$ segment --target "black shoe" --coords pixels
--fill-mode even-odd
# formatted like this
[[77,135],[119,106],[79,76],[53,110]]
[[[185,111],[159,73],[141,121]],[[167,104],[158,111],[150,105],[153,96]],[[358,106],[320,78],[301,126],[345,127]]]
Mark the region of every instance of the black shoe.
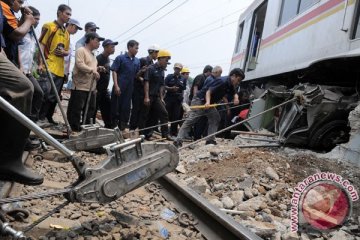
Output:
[[28,168],[26,167],[21,163],[22,164],[15,164],[8,166],[1,166],[0,171],[0,180],[20,183],[26,185],[40,185],[43,183],[44,179],[42,176],[37,174],[33,172]]
[[2,116],[2,122],[6,127],[2,129],[2,133],[0,136],[0,180],[12,181],[27,185],[38,185],[43,183],[43,177],[32,171],[23,164],[22,159],[25,144],[28,140],[30,131],[16,120],[7,114],[0,110],[0,116]]
[[210,144],[217,145],[217,142],[214,140],[206,140],[205,144],[208,145]]
[[39,148],[41,144],[39,140],[36,139],[32,140],[28,138],[25,143],[24,151],[29,151]]
[[182,146],[182,141],[180,140],[175,140],[173,143],[173,145],[177,148],[183,147]]

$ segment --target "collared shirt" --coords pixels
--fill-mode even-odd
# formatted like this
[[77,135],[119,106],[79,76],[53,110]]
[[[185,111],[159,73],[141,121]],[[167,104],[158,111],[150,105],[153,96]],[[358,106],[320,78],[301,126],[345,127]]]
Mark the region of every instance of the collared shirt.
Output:
[[3,13],[3,34],[5,42],[5,47],[4,49],[7,56],[9,60],[15,64],[17,66],[19,66],[18,51],[18,43],[13,41],[13,40],[8,37],[14,30],[18,28],[18,21],[15,15],[13,10],[11,9],[9,5],[2,1],[0,1]]
[[36,41],[32,32],[33,31],[29,31],[20,42],[18,46],[19,54],[21,61],[21,67],[22,71],[26,74],[30,74],[32,71],[33,62],[34,56],[36,49]]
[[0,51],[1,53],[1,48],[5,47],[5,44],[2,33],[3,31],[4,22],[3,22],[4,20],[2,8],[2,6],[0,3]]
[[107,72],[101,72],[100,74],[100,78],[97,83],[97,90],[100,91],[107,91],[110,79],[110,58],[103,55],[104,54],[100,54],[95,58],[97,58],[98,64],[98,66],[102,66],[105,67],[106,71]]
[[191,87],[189,98],[191,101],[193,97],[193,91],[195,86],[197,86],[199,92],[199,89],[200,91],[203,86],[206,78],[206,76],[204,74],[200,74],[196,76]]
[[75,47],[75,51],[81,47],[84,47],[85,45],[85,43],[86,39],[85,34],[82,38],[77,41]]
[[60,77],[64,77],[65,62],[64,57],[60,57],[55,55],[56,48],[62,48],[66,51],[70,50],[69,49],[70,41],[70,36],[68,32],[65,27],[60,25],[55,21],[47,23],[42,26],[42,32],[39,40],[45,47],[45,51],[44,51],[47,62],[50,72]]
[[183,93],[186,88],[186,79],[184,78],[179,74],[179,75],[170,74],[166,76],[165,81],[165,85],[168,87],[174,87],[174,86],[178,87],[178,90],[176,92],[168,91],[166,93],[166,97],[176,97],[180,99],[178,100],[182,100],[183,98]]
[[149,56],[141,58],[140,59],[140,68],[144,67],[145,66],[149,66],[153,64],[154,64],[154,60]]
[[231,85],[230,76],[225,76],[227,77],[223,77],[215,79],[209,79],[203,87],[197,94],[196,97],[202,100],[205,100],[206,94],[207,91],[210,90],[211,98],[211,104],[220,102],[223,98],[224,96],[233,95],[234,95],[236,91],[232,84]]
[[[90,89],[91,83],[94,77],[93,73],[97,71],[97,60],[96,58],[91,51],[90,51],[85,47],[81,47],[76,51],[75,56],[75,65],[73,71],[73,79],[74,89],[76,90],[89,91]],[[92,91],[96,89],[96,81],[94,81],[94,83],[91,89]]]
[[111,70],[116,72],[118,76],[118,83],[121,90],[121,91],[125,91],[128,87],[132,91],[136,75],[140,69],[140,62],[138,58],[134,57],[131,58],[128,53],[126,53],[121,55],[117,56],[110,68]]
[[148,81],[149,83],[149,96],[153,96],[155,97],[160,96],[160,90],[163,85],[164,87],[164,69],[157,63],[154,64],[149,66],[146,72],[144,77],[144,81]]

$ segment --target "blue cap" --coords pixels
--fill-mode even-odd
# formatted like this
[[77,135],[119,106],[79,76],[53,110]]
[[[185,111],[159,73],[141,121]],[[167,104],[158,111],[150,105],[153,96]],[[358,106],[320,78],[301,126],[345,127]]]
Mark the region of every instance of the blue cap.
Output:
[[107,39],[103,41],[102,46],[105,47],[109,45],[115,45],[113,46],[118,45],[118,42],[115,42],[109,39]]

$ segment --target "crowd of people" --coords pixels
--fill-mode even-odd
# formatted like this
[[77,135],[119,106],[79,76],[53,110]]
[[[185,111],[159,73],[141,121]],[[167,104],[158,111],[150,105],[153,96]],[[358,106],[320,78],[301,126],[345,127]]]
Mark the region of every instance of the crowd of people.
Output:
[[[96,33],[99,28],[94,22],[87,22],[84,28],[85,34],[76,44],[74,48],[70,41],[70,36],[83,29],[80,23],[72,17],[72,9],[64,3],[57,7],[56,20],[43,24],[37,47],[34,30],[38,25],[41,14],[35,7],[23,6],[23,0],[1,0],[0,17],[0,42],[1,46],[0,61],[0,95],[32,120],[40,125],[45,122],[56,124],[53,117],[57,103],[57,95],[61,96],[64,83],[71,82],[71,92],[66,116],[73,132],[81,131],[81,125],[90,123],[95,120],[99,109],[106,129],[118,127],[122,132],[127,129],[140,131],[147,139],[151,139],[153,131],[158,131],[157,125],[161,126],[161,137],[174,141],[175,146],[181,146],[184,138],[192,137],[196,139],[212,134],[218,130],[221,118],[218,109],[210,105],[221,102],[237,105],[239,101],[237,89],[241,80],[246,77],[240,68],[232,69],[229,76],[222,77],[222,67],[206,65],[203,71],[193,79],[189,77],[191,71],[180,63],[174,63],[173,73],[164,76],[171,57],[171,53],[155,44],[148,47],[148,57],[136,58],[139,48],[139,42],[132,40],[127,41],[127,51],[117,56],[112,63],[109,57],[114,54],[118,42],[103,38]],[[43,182],[43,177],[31,171],[22,164],[21,157],[24,149],[32,148],[35,144],[29,137],[29,130],[0,108],[0,126],[2,134],[0,136],[0,180],[8,180],[31,185],[37,185]],[[183,125],[180,121],[186,113],[183,106],[203,106],[189,112]],[[216,144],[215,137],[208,138],[205,144]],[[103,51],[98,55],[94,54],[101,44]],[[69,66],[74,54],[75,60],[73,70]],[[108,91],[111,75],[113,80],[112,90]],[[51,85],[48,78],[49,72],[55,84]],[[21,18],[17,19],[14,14],[21,11]],[[224,105],[225,110],[230,114],[229,105]],[[41,59],[41,52],[44,53],[46,63]]]

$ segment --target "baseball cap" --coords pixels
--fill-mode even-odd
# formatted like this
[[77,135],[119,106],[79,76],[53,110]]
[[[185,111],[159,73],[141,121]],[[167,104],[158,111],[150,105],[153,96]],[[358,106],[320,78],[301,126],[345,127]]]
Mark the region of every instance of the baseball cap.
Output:
[[89,22],[85,24],[85,30],[90,29],[99,29],[99,26],[98,28],[94,22]]
[[97,33],[93,32],[89,32],[91,33],[88,33],[85,35],[86,39],[92,38],[96,38],[100,40],[98,41],[103,41],[106,39],[102,37],[100,37]]
[[83,29],[80,24],[79,21],[73,18],[70,18],[68,22],[68,24],[71,24],[76,25],[79,30],[82,30]]
[[108,39],[104,40],[104,42],[102,44],[103,47],[105,47],[109,45],[118,45],[118,42],[115,42],[109,39]]
[[180,63],[175,63],[174,66],[174,68],[177,68],[182,69],[183,67],[184,66]]

